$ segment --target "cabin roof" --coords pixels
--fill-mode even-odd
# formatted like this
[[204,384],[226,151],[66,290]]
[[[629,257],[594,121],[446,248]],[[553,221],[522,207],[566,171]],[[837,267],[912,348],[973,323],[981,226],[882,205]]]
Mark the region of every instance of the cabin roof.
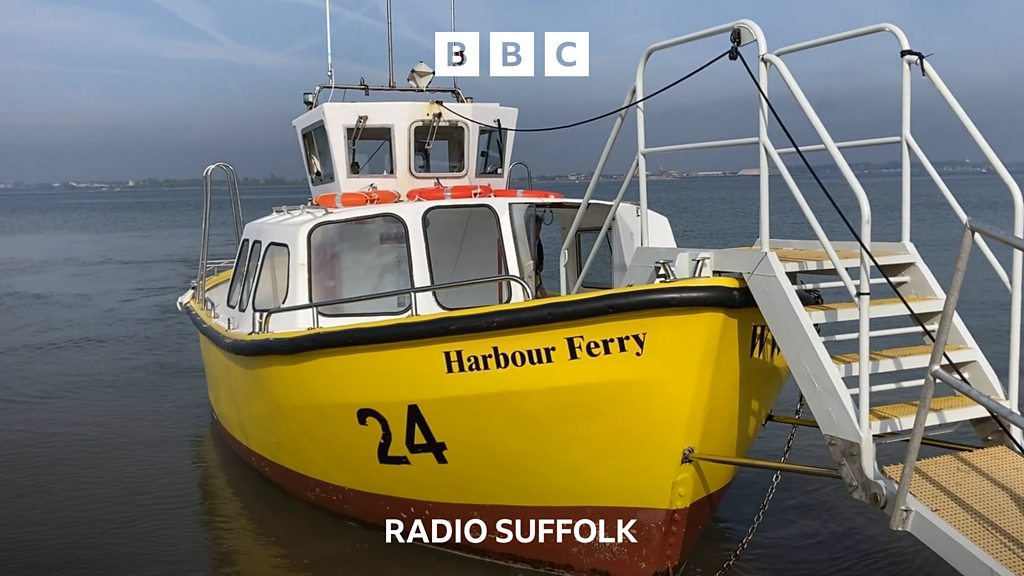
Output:
[[[468,198],[431,201],[410,201],[333,209],[310,205],[298,206],[290,206],[275,208],[272,213],[252,221],[246,227],[247,232],[260,236],[276,236],[281,233],[294,234],[297,228],[306,228],[325,222],[354,219],[381,214],[393,214],[407,221],[419,219],[428,210],[437,207],[446,207],[462,205],[490,205],[499,213],[507,212],[509,205],[522,204],[561,206],[569,205],[578,206],[582,201],[578,199],[552,198]],[[599,205],[612,205],[609,201],[593,200],[590,204]]]

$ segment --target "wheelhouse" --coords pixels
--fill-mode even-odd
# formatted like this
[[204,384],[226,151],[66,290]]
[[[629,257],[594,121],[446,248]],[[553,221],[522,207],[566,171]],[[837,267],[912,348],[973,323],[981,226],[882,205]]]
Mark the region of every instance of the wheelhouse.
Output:
[[[310,202],[302,206],[277,208],[271,214],[246,224],[241,233],[230,279],[202,291],[215,320],[229,329],[248,333],[277,332],[345,325],[515,303],[562,293],[563,281],[577,288],[573,292],[615,288],[634,283],[629,270],[639,244],[639,213],[632,205],[591,202],[581,215],[579,201],[561,199],[560,194],[507,189],[517,110],[495,104],[468,102],[457,93],[456,102],[312,102],[310,109],[293,122],[309,180]],[[651,213],[650,232],[662,247],[676,245],[667,220]],[[566,259],[565,278],[561,277],[560,258]],[[585,262],[592,252],[592,262],[584,274]]]

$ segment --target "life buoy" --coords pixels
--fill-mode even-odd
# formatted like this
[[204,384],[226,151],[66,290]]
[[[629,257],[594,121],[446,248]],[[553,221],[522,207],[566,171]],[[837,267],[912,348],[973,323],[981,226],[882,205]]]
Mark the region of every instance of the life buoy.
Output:
[[513,189],[498,189],[492,191],[491,195],[494,197],[505,198],[509,197],[524,198],[543,198],[547,199],[564,198],[563,194],[551,191],[535,190]]
[[368,190],[366,191],[346,192],[322,194],[314,198],[313,204],[324,207],[333,208],[352,207],[379,204],[385,204],[397,202],[401,199],[401,195],[397,192],[390,190]]
[[480,198],[492,196],[493,192],[489,185],[458,185],[449,187],[439,186],[410,189],[405,197],[411,201],[453,199]]

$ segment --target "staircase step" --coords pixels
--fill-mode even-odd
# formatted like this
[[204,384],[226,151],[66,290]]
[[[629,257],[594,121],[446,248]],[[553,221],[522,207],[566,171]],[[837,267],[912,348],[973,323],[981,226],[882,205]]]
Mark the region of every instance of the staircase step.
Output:
[[[814,282],[800,282],[793,287],[797,289],[816,290],[822,290],[843,288],[845,284],[840,280],[836,281]],[[897,285],[909,282],[910,277],[905,275],[889,276],[888,280]],[[869,285],[884,285],[888,284],[885,278],[873,277],[869,281]]]
[[[805,272],[834,270],[835,267],[823,249],[777,248],[772,250],[782,263],[786,272]],[[880,265],[901,264],[907,264],[915,262],[914,256],[909,253],[874,251],[873,254]],[[860,266],[860,250],[838,250],[836,253],[840,260],[843,267],[851,268]]]
[[[915,464],[910,490],[912,496],[1011,572],[1024,575],[1024,496],[1024,457],[1004,446],[995,446],[971,452],[959,452],[921,460]],[[895,482],[899,481],[903,467],[901,463],[883,467],[884,473]]]
[[[928,367],[932,348],[931,344],[878,350],[870,352],[870,373],[877,373]],[[832,355],[831,357],[842,377],[855,376],[859,374],[859,354],[855,352]],[[945,351],[953,363],[961,364],[977,360],[979,356],[976,350],[962,345],[947,345]]]
[[[814,324],[833,322],[853,321],[859,318],[857,303],[849,301],[832,303],[804,306]],[[892,298],[871,299],[869,308],[871,318],[879,318],[909,315],[907,309],[897,296]],[[945,299],[940,298],[909,295],[905,297],[915,314],[940,313]]]
[[[885,392],[910,388],[914,388],[922,386],[924,382],[924,376],[923,375],[915,379],[896,382],[871,385],[870,392],[873,394],[877,392]],[[852,396],[860,393],[859,387],[850,387],[847,390]]]
[[[958,395],[934,397],[930,403],[926,426],[931,426],[958,422],[989,416],[988,411],[964,395]],[[913,427],[919,401],[915,401],[872,407],[870,411],[870,417],[872,432],[874,434],[903,431]]]

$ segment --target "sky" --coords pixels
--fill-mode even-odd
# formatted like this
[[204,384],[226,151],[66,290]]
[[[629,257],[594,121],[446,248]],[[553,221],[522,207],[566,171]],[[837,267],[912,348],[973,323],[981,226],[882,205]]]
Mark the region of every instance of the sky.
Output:
[[[207,163],[222,160],[234,163],[241,176],[301,176],[303,168],[291,120],[304,111],[300,97],[326,78],[323,0],[0,0],[0,181],[34,182],[197,177]],[[544,31],[588,31],[591,37],[589,78],[489,78],[461,78],[459,86],[478,101],[496,101],[520,108],[520,127],[534,127],[569,122],[618,107],[633,78],[640,53],[653,42],[742,18],[754,19],[764,30],[771,48],[883,21],[902,26],[916,50],[934,54],[929,59],[1006,162],[1024,162],[1024,53],[1018,41],[1024,10],[1021,0],[777,1],[613,0],[457,0],[457,29],[481,32],[484,45],[489,31],[534,31],[539,41]],[[880,37],[788,57],[791,68],[836,139],[898,135],[898,50],[892,38]],[[756,135],[753,88],[739,64],[726,61],[648,103],[649,144],[661,144]],[[380,84],[386,80],[385,0],[332,0],[332,20],[336,80]],[[570,131],[519,136],[514,157],[528,163],[537,175],[593,170],[611,122],[607,120]],[[394,0],[395,76],[400,83],[417,60],[433,61],[433,34],[450,28],[450,0]],[[934,160],[981,158],[926,80],[914,75],[914,134]],[[654,56],[646,80],[649,89],[666,84],[728,48],[724,38]],[[756,165],[754,150],[680,154],[654,160],[652,168],[733,169]],[[777,79],[769,92],[803,143],[814,140]],[[851,160],[896,160],[897,150],[851,154]],[[613,169],[624,169],[632,127],[614,155]]]

